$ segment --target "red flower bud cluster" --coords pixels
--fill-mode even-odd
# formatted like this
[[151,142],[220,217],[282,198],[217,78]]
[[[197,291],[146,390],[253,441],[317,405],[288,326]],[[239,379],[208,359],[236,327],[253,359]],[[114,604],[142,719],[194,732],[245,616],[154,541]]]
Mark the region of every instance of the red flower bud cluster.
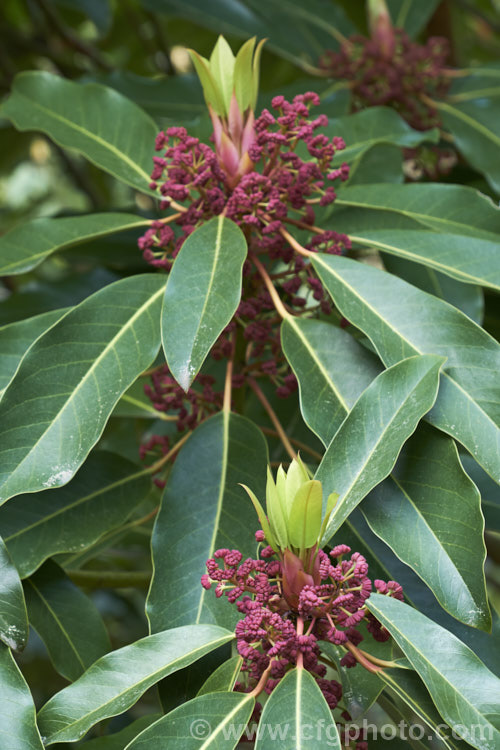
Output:
[[[277,560],[271,547],[262,548],[259,559],[244,559],[238,550],[220,549],[206,563],[207,573],[202,576],[201,583],[208,590],[215,584],[215,596],[225,595],[244,617],[236,626],[237,649],[243,660],[242,671],[248,674],[247,690],[252,690],[267,670],[269,676],[263,688],[269,694],[289,669],[297,665],[299,655],[303,665],[316,679],[330,707],[335,709],[341,697],[341,685],[335,680],[326,679],[326,666],[320,661],[321,653],[320,641],[328,641],[346,651],[340,665],[351,667],[358,663],[349,647],[355,647],[364,639],[357,627],[362,620],[366,621],[368,630],[377,641],[385,641],[391,636],[365,607],[372,590],[372,583],[368,576],[368,564],[363,556],[344,545],[338,545],[328,553],[312,548],[307,573],[302,561],[288,549]],[[376,580],[373,585],[379,593],[403,599],[401,586],[393,581],[385,582]],[[260,530],[256,535],[257,541],[263,542],[263,534]]]
[[353,112],[367,107],[380,105],[393,107],[414,129],[423,130],[440,125],[439,113],[428,99],[442,98],[448,90],[449,78],[443,73],[449,52],[449,44],[445,38],[432,37],[423,45],[411,40],[403,29],[393,29],[393,50],[390,56],[378,40],[356,35],[347,40],[338,52],[328,51],[321,57],[320,66],[335,78],[351,82]]

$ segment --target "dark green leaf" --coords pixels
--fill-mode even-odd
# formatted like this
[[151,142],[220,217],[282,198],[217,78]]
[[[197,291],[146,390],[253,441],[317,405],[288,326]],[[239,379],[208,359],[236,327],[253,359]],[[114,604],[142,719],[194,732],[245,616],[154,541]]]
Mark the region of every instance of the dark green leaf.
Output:
[[38,633],[44,642],[56,670],[70,681],[77,679],[91,664],[110,650],[111,646],[105,626],[94,604],[79,588],[74,585],[59,566],[52,561],[47,561],[35,574],[24,582],[26,601],[30,623]]
[[99,538],[125,521],[135,507],[144,500],[151,488],[151,483],[146,470],[142,470],[124,458],[106,451],[93,452],[73,479],[66,486],[50,492],[44,491],[20,496],[3,505],[0,509],[0,529],[10,554],[23,578],[31,575],[44,560],[58,553],[67,552],[78,552],[96,542]]
[[[422,425],[404,447],[390,478],[374,489],[362,504],[361,509],[373,531],[407,564],[427,583],[443,607],[451,614],[469,625],[489,630],[491,622],[485,587],[483,567],[486,554],[483,538],[484,522],[480,507],[480,496],[474,484],[463,471],[454,442],[444,435]],[[401,529],[411,529],[411,534],[402,534]]]
[[25,602],[19,574],[12,561],[2,538],[0,536],[0,640],[13,650],[21,650],[25,646],[28,636],[28,622]]
[[[147,606],[152,631],[189,623],[210,622],[226,623],[233,627],[239,614],[224,598],[217,599],[213,590],[208,592],[201,586],[200,577],[206,570],[205,564],[217,548],[226,547],[237,549],[249,556],[255,552],[254,532],[259,526],[257,516],[249,499],[239,483],[249,484],[261,498],[265,496],[267,449],[263,436],[253,423],[240,416],[224,412],[211,418],[198,427],[179,454],[169,477],[155,526],[152,540],[154,571]],[[183,573],[180,578],[177,574],[179,559],[183,559]]]
[[237,225],[221,215],[205,223],[188,237],[175,261],[168,278],[162,312],[162,335],[164,351],[171,372],[185,391],[189,388],[213,345],[234,314],[241,299],[242,269],[247,253],[247,245],[244,235]]
[[241,656],[235,656],[226,661],[215,670],[206,680],[198,692],[199,696],[211,693],[232,691],[236,680],[240,671],[243,661]]
[[379,373],[382,368],[375,355],[365,349],[349,334],[341,329],[326,322],[303,318],[289,317],[282,323],[281,336],[283,350],[299,382],[301,410],[306,423],[324,443],[328,445],[347,413],[361,393]]
[[415,37],[423,28],[429,20],[439,4],[439,0],[403,0],[387,0],[387,4],[391,14],[392,20],[395,26],[399,28],[404,28],[411,37]]
[[293,669],[285,675],[266,701],[259,725],[259,730],[255,750],[298,750],[313,750],[325,746],[341,750],[340,738],[330,709],[314,677],[304,669]]
[[324,542],[331,537],[361,500],[392,470],[402,446],[415,429],[419,420],[433,405],[438,389],[440,369],[444,361],[442,357],[429,355],[424,357],[411,357],[381,373],[361,395],[332,440],[315,475],[323,484],[324,498],[332,492],[338,492],[340,497],[333,511],[324,536]]
[[28,687],[11,653],[7,647],[0,643],[0,721],[2,741],[2,750],[43,750],[44,746],[36,726],[35,713],[35,707]]
[[436,298],[421,291],[390,274],[346,258],[319,255],[314,258],[313,263],[334,301],[343,314],[371,339],[383,361],[389,365],[415,353],[433,353],[447,357],[436,405],[428,416],[429,421],[461,442],[493,477],[500,481],[500,392],[497,374],[500,369],[500,346],[491,336],[456,309]]
[[132,214],[106,213],[81,216],[57,218],[41,218],[20,224],[0,237],[0,275],[12,275],[24,273],[35,267],[55,251],[64,249],[95,238],[137,227],[144,227],[151,223]]
[[176,628],[151,635],[106,655],[93,664],[78,680],[55,695],[44,705],[39,713],[39,725],[48,745],[58,742],[78,740],[96,723],[106,718],[122,713],[136,702],[147,689],[168,675],[194,662],[208,652],[229,641],[234,637],[229,631],[214,625],[198,625]]
[[0,349],[2,353],[0,360],[0,391],[5,389],[14,375],[21,360],[25,353],[36,339],[45,332],[69,310],[64,309],[52,311],[0,327]]
[[424,682],[439,712],[459,736],[480,750],[496,750],[500,741],[498,696],[500,692],[500,680],[488,670],[476,655],[456,637],[413,608],[391,597],[374,594],[366,603],[370,610],[390,632]]
[[123,729],[110,735],[96,738],[86,742],[84,746],[86,750],[121,750],[141,732],[153,723],[160,719],[162,715],[158,714],[147,715],[137,719]]
[[127,184],[143,192],[150,193],[149,186],[157,127],[152,119],[134,103],[112,89],[94,84],[79,84],[47,72],[21,72],[15,80],[11,95],[2,107],[2,113],[20,130],[34,130],[44,132],[61,146],[77,151],[95,164]]
[[163,750],[168,747],[182,748],[182,750],[232,750],[237,744],[253,711],[255,700],[253,696],[243,693],[216,693],[197,697],[172,711],[143,732],[127,746],[126,750]]
[[115,283],[91,296],[57,323],[30,348],[0,403],[0,421],[2,434],[9,439],[1,452],[2,468],[0,478],[2,502],[17,494],[60,486],[70,480],[102,433],[108,417],[121,395],[156,356],[159,345],[159,311],[164,288],[164,279],[155,275],[138,275]]

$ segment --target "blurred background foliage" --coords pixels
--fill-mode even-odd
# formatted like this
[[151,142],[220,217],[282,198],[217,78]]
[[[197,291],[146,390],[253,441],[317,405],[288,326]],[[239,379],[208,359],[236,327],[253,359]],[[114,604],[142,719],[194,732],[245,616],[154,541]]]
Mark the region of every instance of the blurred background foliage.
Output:
[[[301,3],[247,0],[56,0],[3,0],[0,6],[0,97],[5,97],[17,72],[42,69],[76,81],[104,83],[138,102],[162,127],[166,122],[187,125],[196,134],[210,132],[200,87],[191,69],[186,46],[208,56],[221,31],[236,50],[243,37],[272,35],[263,54],[261,81],[262,102],[278,91],[287,94],[314,88],[323,90],[332,83],[313,76],[322,48],[339,46],[328,25],[330,14],[343,34],[366,30],[365,3],[360,0],[314,0],[314,6],[324,8],[326,21],[313,32],[306,22],[298,28],[296,15],[277,24],[277,17],[290,5],[296,12]],[[6,119],[0,119],[1,144],[0,177],[0,234],[31,218],[114,209],[148,213],[155,208],[148,197],[134,192],[82,158],[57,146],[42,135],[17,131]],[[31,273],[2,279],[0,286],[0,325],[79,302],[90,293],[120,277],[146,268],[136,244],[137,232],[85,244],[47,261]],[[106,538],[84,553],[90,561],[83,572],[76,570],[84,561],[80,555],[64,562],[75,570],[75,581],[91,594],[105,620],[114,648],[131,642],[147,633],[144,605],[150,559],[151,523],[137,524],[133,520],[112,539]],[[500,54],[500,0],[424,0],[429,12],[417,39],[441,34],[450,40],[453,66],[498,65]],[[166,427],[147,417],[147,407],[139,388],[134,406],[111,419],[100,446],[138,462],[138,445],[145,434],[165,432]],[[38,705],[67,683],[52,666],[42,642],[33,632],[26,650],[19,658]],[[497,607],[500,611],[499,539],[489,538],[492,557],[487,571]],[[493,196],[485,180],[460,163],[446,180],[470,183]],[[328,114],[343,115],[347,104],[338,90],[331,99],[324,99]],[[133,517],[141,521],[158,504],[160,491],[156,488]],[[487,296],[485,327],[499,336],[498,317]],[[154,711],[158,693],[152,689],[138,705]],[[120,577],[139,572],[135,588],[120,588]],[[175,675],[175,703],[183,702],[182,672]],[[115,571],[115,579],[104,581],[92,577],[92,569]],[[405,0],[391,0],[391,11],[397,21]],[[284,401],[280,416],[285,424],[293,417]],[[115,729],[129,720],[124,716],[113,720]],[[131,421],[120,416],[135,417],[135,431],[130,429]]]

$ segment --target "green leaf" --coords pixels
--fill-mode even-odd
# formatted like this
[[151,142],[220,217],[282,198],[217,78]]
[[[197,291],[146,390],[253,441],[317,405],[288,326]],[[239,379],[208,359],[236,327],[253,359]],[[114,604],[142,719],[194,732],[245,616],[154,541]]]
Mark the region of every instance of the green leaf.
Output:
[[[236,56],[234,66],[234,91],[240,112],[244,113],[249,107],[255,108],[254,98],[258,95],[259,63],[259,59],[255,61],[257,83],[257,87],[255,90],[254,81],[254,67],[252,63],[255,48],[256,38],[254,37],[245,42],[239,50]],[[256,54],[258,55],[262,45],[259,43]]]
[[322,484],[316,480],[309,480],[300,487],[295,496],[290,511],[288,521],[288,534],[291,544],[301,550],[312,547],[317,543],[322,521]]
[[404,28],[411,37],[415,37],[425,26],[439,4],[439,0],[403,0],[387,0],[387,5],[390,11],[394,25],[399,28]]
[[274,482],[269,466],[268,465],[267,470],[266,497],[266,508],[272,532],[277,540],[279,546],[283,549],[287,548],[288,544],[287,511],[286,501],[278,490]]
[[54,667],[64,677],[71,681],[75,680],[95,661],[109,651],[111,646],[106,629],[99,613],[92,601],[76,586],[69,579],[61,568],[54,561],[47,561],[35,574],[24,582],[24,588],[30,624],[38,633],[45,644]]
[[369,337],[387,366],[415,353],[432,353],[447,357],[437,402],[427,419],[440,429],[456,438],[471,452],[491,476],[500,481],[500,394],[497,374],[500,369],[500,347],[497,342],[458,310],[386,272],[346,258],[318,255],[313,260],[314,266],[342,314]]
[[[404,447],[390,478],[374,489],[361,505],[361,509],[372,530],[408,565],[427,583],[442,606],[452,615],[469,625],[487,630],[491,630],[491,621],[486,592],[483,568],[486,552],[483,538],[484,526],[479,492],[462,468],[454,441],[444,435],[422,425]],[[411,534],[402,534],[400,529],[411,529]]]
[[22,223],[0,237],[0,275],[12,275],[24,273],[34,268],[53,253],[89,240],[137,227],[146,227],[150,222],[132,214],[106,213],[81,216],[57,218],[41,218]]
[[382,253],[383,261],[386,270],[408,282],[414,286],[447,302],[462,311],[475,322],[481,325],[484,315],[484,296],[481,287],[457,281],[426,266],[420,265],[396,256]]
[[493,98],[480,97],[470,101],[452,102],[440,101],[435,103],[436,109],[440,112],[444,127],[448,129],[453,136],[455,145],[471,165],[485,176],[491,186],[496,192],[500,194],[500,164],[497,157],[500,146],[500,136],[498,132],[498,123],[500,116],[500,98]]
[[322,482],[324,496],[337,491],[340,497],[333,511],[324,536],[325,543],[331,537],[362,499],[389,474],[393,467],[403,444],[414,431],[419,421],[433,405],[438,389],[440,369],[444,361],[442,357],[429,355],[409,358],[381,373],[361,395],[332,440],[314,476]]
[[0,640],[13,650],[23,650],[28,638],[28,621],[25,602],[19,574],[12,561],[2,538],[0,536]]
[[13,122],[19,131],[33,130],[45,133],[60,146],[76,151],[118,179],[140,191],[150,193],[149,185],[157,126],[151,118],[135,104],[114,90],[100,85],[76,83],[47,72],[21,72],[15,79],[11,94],[2,107],[2,114]]
[[137,466],[125,458],[109,452],[100,450],[92,453],[73,479],[66,486],[50,492],[44,491],[20,496],[0,507],[0,529],[10,554],[22,578],[29,576],[48,558],[58,553],[79,552],[95,543],[105,534],[124,523],[134,508],[145,499],[151,488],[151,484],[147,470],[138,470]]
[[184,390],[188,390],[214,343],[230,321],[239,304],[241,296],[241,274],[247,251],[246,239],[236,224],[221,215],[205,223],[188,237],[175,261],[168,278],[162,314],[162,331],[163,345],[170,370]]
[[229,45],[223,36],[220,35],[215,45],[210,58],[210,70],[220,91],[224,101],[225,108],[225,112],[228,113],[230,108],[234,84],[234,77],[233,75],[235,62],[235,58]]
[[252,713],[256,701],[252,695],[243,693],[215,693],[197,697],[172,711],[143,732],[127,746],[126,750],[163,750],[167,747],[175,747],[184,750],[234,750]]
[[[256,545],[254,532],[258,527],[257,516],[243,489],[237,485],[242,482],[252,486],[260,497],[264,497],[267,460],[267,446],[261,433],[254,424],[239,415],[223,412],[212,417],[197,428],[177,457],[169,477],[155,525],[152,542],[154,570],[147,606],[147,611],[152,631],[157,631],[167,627],[200,622],[224,622],[233,627],[239,617],[234,607],[223,598],[217,599],[213,590],[207,591],[200,585],[200,578],[206,571],[206,560],[212,557],[215,550],[222,547],[238,548],[246,557],[255,554]],[[183,559],[183,575],[178,576],[179,559]]]
[[338,136],[342,137],[346,143],[346,149],[338,152],[334,160],[334,164],[340,164],[345,161],[349,163],[375,145],[381,143],[395,144],[407,148],[414,147],[424,142],[438,143],[440,132],[436,129],[422,132],[413,130],[393,109],[382,107],[370,107],[372,108],[331,120],[325,132],[329,137]]
[[330,709],[314,677],[304,669],[293,669],[284,676],[265,703],[259,726],[255,750],[291,750],[314,750],[325,746],[341,750],[340,738]]
[[479,490],[481,497],[481,505],[485,520],[486,530],[500,532],[500,498],[497,485],[482,469],[470,455],[466,454],[460,456],[461,463],[468,475],[473,481]]
[[205,695],[211,693],[232,691],[240,671],[243,661],[242,657],[237,655],[229,659],[219,666],[206,680],[198,692],[197,696]]
[[71,311],[35,342],[26,355],[0,403],[0,422],[3,435],[8,435],[8,442],[0,452],[2,467],[0,478],[1,501],[18,494],[64,485],[70,480],[102,433],[108,417],[121,395],[154,360],[159,346],[159,310],[164,287],[163,278],[150,274],[126,278],[100,290]]
[[68,309],[51,311],[0,327],[0,349],[2,353],[0,360],[0,391],[4,390],[12,379],[23,356],[33,343],[66,313]]
[[462,282],[484,286],[500,291],[500,261],[498,251],[498,238],[494,241],[428,231],[389,229],[383,230],[367,230],[351,234],[350,238],[354,243],[374,248],[427,266]]
[[0,720],[2,739],[2,750],[43,750],[43,744],[36,725],[34,703],[28,687],[11,653],[7,647],[0,644]]
[[284,353],[296,376],[299,383],[301,412],[307,425],[321,439],[325,446],[328,445],[353,404],[362,392],[380,372],[382,368],[375,355],[362,347],[351,335],[340,328],[324,321],[291,317],[283,321],[281,329],[281,340]]
[[494,241],[500,232],[500,210],[489,197],[468,186],[435,183],[398,185],[388,184],[353,186],[349,183],[340,192],[335,202],[335,207],[345,207],[351,210],[342,212],[342,232],[356,233],[360,226],[362,230],[398,228],[427,229],[448,234],[466,236]]
[[40,710],[38,718],[41,732],[46,737],[45,744],[78,740],[95,724],[108,717],[120,714],[136,703],[146,690],[163,678],[190,664],[234,637],[229,631],[214,625],[198,625],[176,628],[151,635],[106,655],[93,664],[78,680],[55,695]]
[[240,485],[243,487],[249,496],[257,515],[263,532],[268,543],[274,550],[278,550],[278,545],[272,532],[270,526],[267,516],[260,502],[253,491],[245,485]]
[[211,107],[216,114],[222,116],[225,114],[225,105],[218,85],[210,68],[209,61],[193,50],[188,50],[192,62],[201,83],[206,104]]
[[134,721],[123,729],[110,735],[102,737],[98,737],[89,741],[85,742],[85,750],[121,750],[140,733],[154,722],[161,718],[162,714],[157,713],[144,716]]
[[459,736],[480,750],[497,750],[500,741],[498,698],[500,691],[500,680],[488,670],[476,655],[456,637],[413,608],[391,597],[374,594],[367,601],[368,608],[387,629],[404,652],[424,682],[439,712]]

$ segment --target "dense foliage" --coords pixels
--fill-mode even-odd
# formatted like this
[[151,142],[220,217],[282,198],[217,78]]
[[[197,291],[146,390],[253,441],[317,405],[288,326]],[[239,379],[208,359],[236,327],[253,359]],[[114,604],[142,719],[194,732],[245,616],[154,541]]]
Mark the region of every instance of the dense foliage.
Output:
[[[376,750],[386,741],[398,748],[500,750],[500,511],[500,356],[497,295],[500,290],[500,70],[494,20],[480,2],[461,27],[448,4],[432,0],[372,0],[354,5],[342,0],[135,0],[121,4],[83,0],[10,1],[1,12],[5,43],[0,59],[5,97],[0,111],[3,137],[0,332],[0,732],[2,750],[84,747],[90,750],[213,748]],[[467,52],[457,60],[457,35]]]

